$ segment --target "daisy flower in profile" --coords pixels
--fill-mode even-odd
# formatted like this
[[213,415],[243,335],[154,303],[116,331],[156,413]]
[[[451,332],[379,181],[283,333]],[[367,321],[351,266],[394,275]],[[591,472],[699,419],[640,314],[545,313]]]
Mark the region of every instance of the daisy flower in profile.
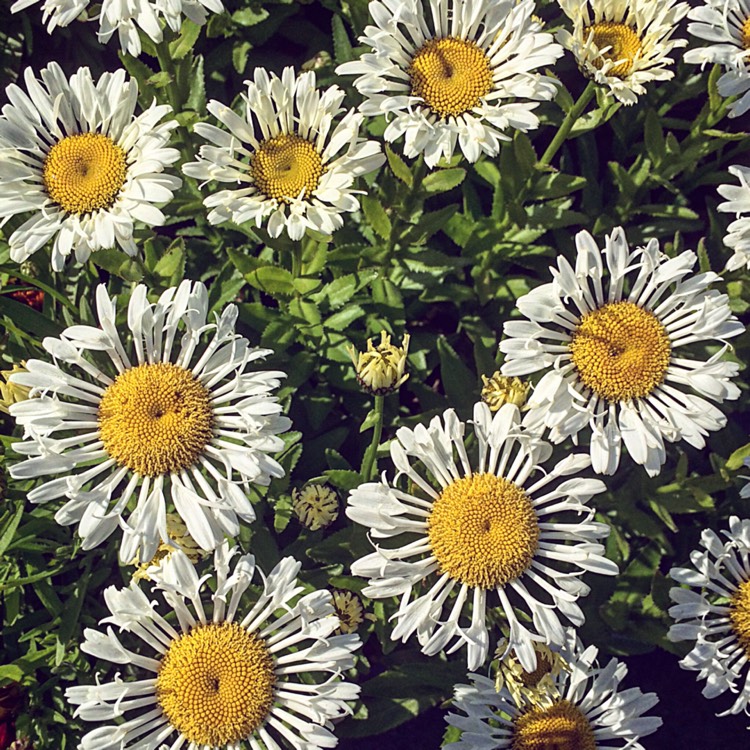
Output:
[[703,531],[700,544],[703,549],[690,552],[691,567],[672,569],[669,574],[677,583],[686,585],[690,588],[675,587],[670,590],[670,597],[676,603],[668,612],[677,622],[669,629],[668,638],[672,641],[695,641],[695,646],[679,664],[685,669],[699,672],[698,679],[706,679],[703,695],[711,700],[728,690],[737,696],[731,708],[717,715],[722,716],[747,712],[750,701],[750,671],[747,667],[750,656],[750,521],[733,516],[729,520],[729,529],[720,535],[709,529]]
[[750,268],[750,169],[739,165],[729,166],[729,173],[736,177],[739,184],[727,184],[719,186],[717,190],[726,201],[719,204],[718,208],[720,212],[732,213],[736,214],[736,219],[729,224],[728,231],[724,238],[724,244],[734,250],[734,254],[727,263],[726,270],[731,271],[743,268]]
[[472,462],[464,445],[466,426],[451,409],[417,429],[400,428],[391,444],[391,457],[398,471],[394,481],[366,483],[351,492],[346,516],[370,529],[372,540],[399,538],[400,545],[376,546],[376,551],[352,564],[352,574],[370,578],[362,593],[369,598],[401,597],[391,638],[404,641],[416,632],[424,654],[434,655],[447,646],[449,653],[467,645],[469,670],[483,665],[489,651],[488,597],[492,605],[498,603],[509,629],[507,651],[513,650],[526,671],[534,671],[537,662],[533,641],[560,644],[565,640],[558,612],[577,626],[585,620],[576,600],[590,590],[578,577],[587,570],[610,575],[617,574],[617,565],[603,557],[604,547],[596,541],[608,536],[609,526],[593,521],[594,511],[585,504],[592,496],[606,489],[600,480],[576,476],[591,464],[587,455],[571,455],[550,468],[539,465],[551,456],[551,446],[536,435],[522,432],[518,407],[507,403],[493,415],[485,402],[474,407],[473,431],[476,441],[476,456]]
[[469,674],[470,685],[456,685],[453,706],[462,713],[449,713],[445,720],[462,731],[460,741],[443,746],[452,750],[540,750],[549,748],[572,750],[645,750],[639,739],[652,733],[662,725],[661,718],[644,715],[659,702],[656,693],[642,693],[639,688],[621,689],[620,685],[627,674],[627,666],[613,658],[602,668],[597,662],[598,648],[591,646],[584,649],[579,639],[569,629],[565,653],[567,667],[551,674],[552,685],[547,695],[538,694],[534,703],[517,704],[507,686],[498,691],[493,680],[478,674]]
[[82,14],[92,0],[15,0],[10,9],[12,13],[18,12],[38,3],[42,2],[43,21],[47,26],[48,33],[52,33],[56,27],[63,27],[68,25]]
[[[133,581],[128,589],[111,586],[103,592],[110,615],[101,622],[110,624],[105,633],[87,627],[81,649],[93,657],[146,672],[144,679],[122,679],[118,672],[113,682],[69,687],[65,695],[83,721],[113,722],[91,730],[80,739],[80,750],[163,748],[193,750],[254,748],[312,750],[336,746],[331,722],[352,712],[346,702],[356,699],[360,688],[342,680],[342,672],[354,666],[353,652],[361,645],[357,635],[332,635],[339,624],[329,592],[320,590],[299,596],[304,589],[296,580],[301,564],[290,557],[283,558],[266,577],[260,570],[260,592],[252,594],[253,605],[243,607],[241,600],[255,578],[256,564],[252,555],[240,556],[224,542],[215,551],[212,573],[200,577],[181,550],[148,571],[153,583],[148,595]],[[115,634],[112,624],[128,634],[131,643],[144,642],[134,651]]]
[[[102,0],[100,5],[94,5],[90,20],[99,20],[98,41],[106,43],[117,33],[122,51],[134,56],[141,55],[142,47],[139,32],[143,32],[155,43],[160,43],[163,39],[162,19],[175,34],[180,31],[183,20],[187,18],[199,25],[205,24],[208,12],[219,13],[225,11],[221,0]],[[91,0],[17,0],[11,7],[11,12],[16,12],[42,1],[43,19],[45,24],[49,18],[48,32],[52,33],[57,26],[67,26],[89,8]]]
[[583,74],[608,89],[622,104],[633,105],[639,96],[646,93],[646,83],[668,80],[675,74],[668,67],[674,62],[669,56],[674,49],[687,45],[687,40],[672,37],[680,20],[688,13],[688,3],[672,0],[559,0],[561,8],[573,23],[573,31],[561,30],[556,39],[573,54]]
[[[577,233],[575,270],[563,256],[551,270],[554,280],[519,298],[516,305],[528,321],[508,321],[504,326],[505,339],[499,347],[507,356],[501,372],[518,377],[541,370],[547,370],[530,398],[524,424],[531,429],[548,428],[551,441],[558,443],[570,437],[574,440],[588,424],[592,432],[590,449],[594,471],[612,475],[618,468],[623,442],[633,461],[644,466],[651,477],[657,475],[666,459],[665,442],[684,440],[698,449],[705,446],[705,435],[726,425],[726,416],[705,398],[720,402],[738,398],[739,388],[728,379],[738,374],[738,364],[722,361],[727,339],[743,332],[745,327],[731,314],[727,296],[708,287],[721,278],[713,272],[691,274],[697,255],[688,250],[671,259],[660,252],[657,239],[631,251],[621,227],[608,236],[602,251],[587,231]],[[708,359],[693,358],[683,347],[705,341],[725,344]],[[609,281],[605,280],[602,255],[606,258]]]
[[719,93],[724,97],[740,95],[740,99],[731,104],[729,108],[729,117],[736,117],[745,113],[750,107],[750,67],[748,63],[750,56],[750,2],[746,0],[707,0],[702,4],[691,9],[687,17],[692,21],[688,25],[688,31],[695,37],[709,43],[688,51],[683,55],[686,62],[700,64],[719,64],[726,68],[717,85]]
[[284,231],[294,240],[300,240],[308,229],[330,234],[343,225],[342,213],[359,209],[358,192],[353,188],[356,178],[378,169],[385,160],[378,142],[363,140],[359,135],[363,117],[352,110],[347,112],[340,106],[346,93],[335,85],[318,92],[314,72],[305,72],[296,77],[292,68],[287,67],[280,78],[262,68],[256,68],[253,81],[246,81],[248,89],[242,96],[245,108],[244,118],[237,115],[227,106],[212,99],[207,109],[228,131],[207,123],[196,123],[195,132],[211,143],[201,147],[198,161],[183,165],[184,174],[203,180],[230,183],[235,187],[208,196],[204,202],[211,210],[207,218],[214,224],[230,221],[239,224],[252,221],[258,229],[265,223],[271,237],[277,237]]
[[133,237],[134,223],[139,221],[152,226],[164,224],[164,213],[153,204],[169,202],[182,180],[162,172],[180,157],[177,149],[167,147],[176,120],[161,121],[173,110],[167,105],[153,105],[136,117],[138,87],[135,80],[127,80],[124,69],[102,75],[95,84],[88,68],[81,68],[68,80],[58,64],[53,63],[41,71],[40,81],[29,68],[24,72],[26,91],[13,83],[5,90],[10,103],[3,106],[0,122],[0,226],[15,215],[33,213],[9,238],[11,258],[20,264],[52,239],[52,268],[61,271],[67,257],[74,252],[78,262],[85,262],[93,251],[118,245],[132,257],[139,252]]
[[99,327],[78,325],[67,328],[59,338],[45,338],[43,344],[55,362],[31,359],[25,364],[28,372],[12,376],[11,381],[30,387],[35,398],[10,406],[11,414],[24,429],[24,440],[13,444],[16,452],[29,457],[11,467],[11,475],[19,480],[58,475],[29,491],[28,499],[36,504],[64,497],[68,498],[54,518],[62,525],[76,524],[86,550],[105,541],[119,526],[124,531],[119,555],[123,563],[152,560],[160,543],[171,544],[167,524],[167,498],[185,524],[188,532],[200,548],[211,551],[226,536],[238,535],[241,521],[254,521],[255,513],[243,490],[250,482],[266,486],[272,477],[284,476],[281,466],[268,455],[284,446],[278,435],[291,425],[270,392],[279,386],[283,372],[254,370],[255,363],[272,350],[255,348],[235,332],[237,308],[229,304],[214,323],[207,323],[208,295],[204,284],[187,281],[164,292],[155,304],[148,301],[146,286],[135,287],[127,309],[128,341],[115,327],[116,303],[100,285],[95,292]]
[[368,6],[375,26],[367,26],[360,41],[372,49],[358,60],[341,64],[336,71],[339,75],[357,75],[354,85],[366,98],[359,111],[368,116],[386,115],[389,122],[383,137],[390,143],[404,135],[404,154],[411,158],[423,153],[427,166],[434,167],[441,158],[451,158],[457,143],[467,160],[474,163],[482,153],[497,156],[501,142],[510,140],[513,130],[528,131],[540,126],[534,111],[540,102],[554,98],[558,81],[535,71],[553,64],[564,52],[550,34],[541,32],[541,24],[532,15],[535,8],[533,0],[431,0],[428,11],[423,0],[375,0]]

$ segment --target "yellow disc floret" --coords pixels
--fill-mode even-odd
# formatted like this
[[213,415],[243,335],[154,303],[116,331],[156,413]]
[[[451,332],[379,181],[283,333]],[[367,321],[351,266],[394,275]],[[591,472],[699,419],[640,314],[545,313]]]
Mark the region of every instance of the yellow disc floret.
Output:
[[491,91],[493,78],[489,60],[485,52],[473,41],[451,37],[427,40],[415,54],[408,69],[412,95],[422,98],[430,109],[441,118],[457,117],[471,110],[479,104],[481,99]]
[[743,581],[738,587],[731,599],[729,619],[738,641],[750,657],[750,581]]
[[619,78],[625,78],[632,70],[636,56],[641,52],[642,46],[641,40],[634,28],[622,23],[610,22],[600,22],[584,29],[582,34],[586,40],[593,31],[593,42],[598,50],[608,49],[590,61],[597,68],[602,68],[606,60],[616,63],[606,71],[607,75]]
[[99,405],[100,436],[107,453],[120,464],[143,476],[155,476],[184,469],[194,464],[206,445],[212,438],[213,415],[210,393],[188,370],[170,363],[142,364],[122,372],[106,390]]
[[262,142],[252,157],[250,170],[253,181],[258,190],[269,198],[288,203],[292,199],[296,199],[304,189],[304,198],[309,199],[316,188],[324,171],[321,157],[312,142],[293,134],[282,134]]
[[744,21],[741,27],[741,44],[744,49],[750,49],[750,16],[744,20]]
[[569,344],[573,362],[582,383],[606,401],[619,402],[647,396],[663,381],[670,362],[671,346],[667,331],[654,314],[628,301],[609,303],[584,315]]
[[561,700],[548,707],[534,707],[519,714],[514,720],[511,750],[595,750],[597,745],[593,730],[588,720],[578,708],[567,700]]
[[428,520],[428,533],[431,550],[438,562],[441,572],[470,587],[489,589],[500,587],[517,578],[528,568],[537,549],[540,532],[536,514],[529,498],[523,490],[508,480],[489,473],[462,477],[446,487],[435,502]]
[[249,737],[264,721],[273,707],[276,678],[272,658],[264,640],[235,623],[224,622],[199,626],[171,643],[161,662],[155,689],[158,704],[171,725],[190,742],[202,747],[226,747]]
[[107,136],[99,133],[84,133],[65,137],[50,148],[43,165],[43,183],[48,196],[65,211],[74,214],[86,214],[112,206],[125,182],[127,170],[125,151]]

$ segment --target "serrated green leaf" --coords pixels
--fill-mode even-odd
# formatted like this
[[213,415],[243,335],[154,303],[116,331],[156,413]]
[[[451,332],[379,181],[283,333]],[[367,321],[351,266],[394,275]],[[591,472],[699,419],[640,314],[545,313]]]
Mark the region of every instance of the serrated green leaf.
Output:
[[253,46],[248,40],[243,40],[232,47],[232,63],[234,68],[238,74],[244,73],[246,67],[249,54],[253,47]]
[[332,34],[333,40],[334,58],[337,64],[341,64],[355,59],[351,43],[342,19],[340,15],[334,15],[332,19]]
[[466,170],[462,168],[450,168],[433,172],[425,177],[422,183],[423,188],[427,193],[436,194],[448,191],[460,185],[466,177]]
[[263,8],[254,9],[256,8],[247,7],[236,11],[232,14],[232,20],[237,24],[244,27],[253,26],[265,20],[269,17],[269,12]]
[[386,143],[385,150],[389,166],[396,177],[403,182],[410,188],[413,186],[413,178],[412,171],[403,159],[397,154]]
[[190,53],[199,37],[201,30],[201,26],[186,18],[182,24],[179,36],[168,45],[170,57],[174,60],[180,60]]
[[338,489],[344,491],[348,491],[356,488],[362,484],[362,478],[359,472],[350,470],[336,469],[325,470],[324,474],[328,478],[328,482]]
[[389,239],[392,228],[391,222],[381,202],[375,197],[371,195],[365,195],[361,197],[361,203],[364,214],[367,221],[377,235],[385,240]]
[[275,266],[263,266],[245,275],[247,282],[252,286],[271,295],[292,296],[295,292],[294,278],[288,270]]

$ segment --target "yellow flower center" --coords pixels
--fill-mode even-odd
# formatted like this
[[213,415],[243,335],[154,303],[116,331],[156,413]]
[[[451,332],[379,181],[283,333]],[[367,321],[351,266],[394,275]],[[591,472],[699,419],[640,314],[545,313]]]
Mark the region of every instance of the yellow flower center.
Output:
[[600,50],[607,47],[611,48],[590,61],[598,69],[602,68],[605,61],[609,61],[618,63],[607,70],[607,75],[623,79],[631,72],[635,58],[640,52],[642,48],[641,40],[635,30],[626,24],[613,22],[600,22],[584,29],[583,34],[586,39],[593,31],[593,43]]
[[84,133],[65,137],[50,149],[45,159],[42,172],[44,187],[50,198],[69,214],[86,214],[112,206],[126,179],[127,168],[125,151],[107,136],[99,133]]
[[285,134],[276,136],[261,143],[252,158],[250,170],[252,178],[258,190],[268,197],[286,203],[297,198],[303,189],[305,198],[309,200],[324,171],[321,157],[312,142],[293,134]]
[[743,23],[741,29],[741,43],[744,49],[750,49],[750,17],[747,17]]
[[730,604],[730,622],[740,644],[749,656],[750,654],[750,581],[743,581],[738,587],[731,599]]
[[580,710],[567,700],[561,700],[548,707],[534,707],[518,715],[514,721],[511,750],[596,750],[597,746],[593,730],[589,722]]
[[273,661],[265,641],[233,622],[199,626],[171,643],[161,662],[155,688],[157,702],[170,724],[190,742],[202,747],[226,747],[249,737],[265,720],[273,706],[276,680]]
[[422,98],[430,109],[441,118],[457,117],[471,110],[479,104],[481,99],[491,91],[493,78],[489,60],[485,52],[473,41],[451,37],[427,40],[414,56],[408,70],[411,81],[411,95]]
[[138,474],[152,477],[192,466],[212,437],[213,417],[210,393],[188,370],[170,363],[157,363],[138,366],[122,372],[103,394],[99,407],[99,419],[100,437],[109,456]]
[[428,520],[428,533],[431,549],[439,564],[440,571],[470,587],[489,589],[500,587],[517,578],[528,568],[537,549],[540,532],[536,514],[529,498],[523,490],[508,480],[490,473],[476,474],[456,480],[445,489],[435,502]]
[[628,301],[609,303],[584,315],[569,344],[573,362],[582,383],[608,402],[626,401],[647,396],[662,382],[670,362],[671,348],[669,337],[663,325],[653,314]]

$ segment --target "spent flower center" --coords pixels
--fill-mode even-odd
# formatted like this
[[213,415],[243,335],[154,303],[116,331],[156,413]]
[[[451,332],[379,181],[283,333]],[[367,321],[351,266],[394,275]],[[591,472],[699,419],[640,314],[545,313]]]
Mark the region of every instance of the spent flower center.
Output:
[[578,708],[567,700],[560,700],[547,707],[533,707],[519,714],[514,720],[511,750],[596,750],[597,745],[593,730],[588,720]]
[[641,39],[633,28],[623,23],[611,22],[601,22],[585,28],[583,32],[584,38],[588,38],[589,34],[593,32],[593,42],[599,50],[608,49],[590,61],[596,68],[601,69],[606,61],[617,63],[607,70],[607,75],[623,79],[631,72],[636,56],[641,52],[642,46]]
[[527,494],[514,483],[490,473],[483,473],[460,478],[445,488],[434,504],[428,520],[428,534],[431,550],[438,562],[441,572],[470,587],[489,589],[500,587],[519,577],[529,566],[537,549],[540,531],[536,514]]
[[732,628],[736,636],[738,641],[748,655],[750,655],[750,581],[743,581],[737,588],[730,601],[730,612],[729,617]]
[[250,169],[252,178],[259,191],[270,198],[287,203],[297,198],[304,189],[304,198],[309,199],[316,188],[324,171],[321,157],[312,142],[293,134],[282,134],[262,142],[252,157]]
[[264,640],[235,623],[222,622],[199,626],[171,642],[161,662],[155,688],[158,705],[172,726],[196,746],[217,747],[233,746],[241,740],[249,737],[265,720],[273,706],[276,680],[273,660]]
[[569,346],[573,362],[582,383],[608,402],[626,401],[647,396],[663,381],[670,362],[671,346],[666,329],[654,314],[628,301],[622,301],[608,304],[584,315],[573,335]]
[[86,214],[112,206],[125,182],[127,170],[125,151],[107,136],[99,133],[85,133],[67,136],[50,148],[43,165],[42,176],[45,189],[50,198],[69,214]]
[[493,78],[489,60],[485,52],[472,40],[448,37],[429,40],[416,52],[408,68],[412,95],[422,98],[430,109],[441,118],[457,117],[471,110],[479,104],[481,99],[491,91]]
[[213,434],[213,415],[210,393],[188,370],[171,363],[142,364],[122,372],[106,390],[99,405],[99,422],[100,436],[107,453],[120,464],[143,476],[155,476],[184,469],[194,464]]

